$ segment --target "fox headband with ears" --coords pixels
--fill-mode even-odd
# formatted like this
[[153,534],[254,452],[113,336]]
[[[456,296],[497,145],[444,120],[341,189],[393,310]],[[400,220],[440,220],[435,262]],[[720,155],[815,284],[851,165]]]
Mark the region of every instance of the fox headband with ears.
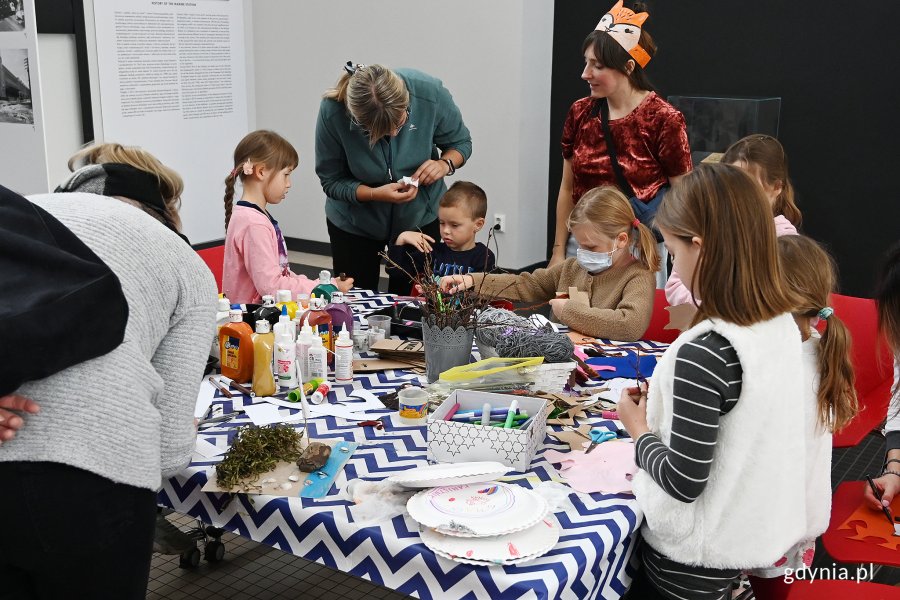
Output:
[[647,12],[636,13],[630,9],[623,7],[623,1],[619,0],[601,19],[595,29],[607,33],[626,50],[631,57],[644,69],[652,57],[639,44],[641,33],[641,27],[649,16]]

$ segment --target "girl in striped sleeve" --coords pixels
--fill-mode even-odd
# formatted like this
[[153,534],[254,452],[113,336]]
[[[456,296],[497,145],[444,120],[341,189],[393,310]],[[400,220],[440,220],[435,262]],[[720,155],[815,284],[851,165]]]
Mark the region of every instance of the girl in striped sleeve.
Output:
[[634,599],[663,598],[693,600],[725,598],[741,570],[770,566],[806,535],[805,420],[801,398],[804,383],[800,333],[790,311],[798,302],[783,282],[770,208],[759,186],[739,167],[707,164],[686,176],[663,200],[655,220],[687,288],[703,299],[691,328],[680,335],[658,363],[648,389],[630,396],[626,391],[619,405],[619,416],[635,441],[638,470],[633,490],[646,519],[642,527],[641,568],[626,597]]

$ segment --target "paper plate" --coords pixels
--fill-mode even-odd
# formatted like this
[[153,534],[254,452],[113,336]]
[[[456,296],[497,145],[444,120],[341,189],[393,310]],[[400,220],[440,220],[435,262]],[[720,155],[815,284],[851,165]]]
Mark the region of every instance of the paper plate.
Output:
[[412,518],[423,525],[446,535],[462,537],[478,537],[502,535],[530,528],[546,516],[549,510],[546,500],[538,494],[520,486],[494,482],[483,482],[470,484],[440,487],[420,492],[408,500],[407,509]]
[[440,464],[428,465],[401,472],[388,477],[388,481],[410,488],[428,488],[491,481],[512,470],[501,463],[490,461],[452,464]]
[[520,564],[539,557],[551,550],[559,542],[560,530],[558,523],[553,515],[549,515],[530,528],[509,534],[491,537],[465,538],[444,535],[428,528],[420,534],[424,544],[436,554],[455,561],[484,566]]

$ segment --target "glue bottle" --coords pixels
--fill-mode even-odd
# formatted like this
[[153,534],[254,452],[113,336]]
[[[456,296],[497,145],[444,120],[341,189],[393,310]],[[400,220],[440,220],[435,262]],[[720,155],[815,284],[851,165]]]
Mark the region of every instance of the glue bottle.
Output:
[[278,322],[281,314],[281,310],[275,306],[274,296],[270,295],[262,295],[263,304],[254,310],[252,314],[253,320],[254,323],[261,319],[267,319],[272,327]]
[[238,383],[245,383],[251,380],[252,376],[254,363],[253,331],[249,325],[243,322],[241,309],[230,310],[230,322],[222,326],[219,332],[219,341],[221,361],[221,371],[224,376]]
[[[324,346],[327,350],[333,352],[333,324],[331,315],[324,310],[325,304],[325,299],[316,297],[310,299],[310,309],[304,315],[303,320],[304,324],[309,324],[312,328],[313,334],[321,338]],[[329,358],[326,363],[331,364],[331,359]]]
[[323,380],[317,388],[309,398],[309,399],[312,404],[322,404],[325,400],[331,388],[330,384],[326,381]]
[[352,382],[353,378],[353,342],[347,329],[342,329],[339,334],[335,343],[335,382],[344,383]]
[[326,303],[330,301],[333,293],[339,289],[331,282],[331,273],[327,270],[321,270],[319,276],[318,285],[311,291],[311,299],[313,294],[317,297],[325,299]]
[[298,376],[295,363],[296,357],[296,349],[295,342],[290,332],[282,330],[281,335],[277,336],[275,342],[275,356],[276,372],[278,383],[281,388],[285,388],[292,389],[298,387]]
[[298,304],[292,300],[292,294],[291,290],[278,290],[276,293],[276,307],[280,310],[286,306],[289,319],[294,319],[294,318],[298,310]]
[[230,322],[230,313],[231,307],[229,299],[220,295],[217,302],[216,325],[216,333],[212,345],[211,354],[215,359],[220,359],[221,353],[219,339],[219,334],[223,326]]
[[296,322],[291,319],[288,306],[286,305],[281,305],[281,313],[278,322],[274,328],[273,328],[276,338],[283,333],[289,335],[293,341],[296,337]]
[[327,376],[327,352],[320,337],[314,335],[311,341],[311,345],[308,351],[308,363],[309,377],[323,379]]
[[253,336],[253,363],[252,390],[257,396],[270,396],[276,392],[275,378],[272,371],[274,342],[274,336],[271,332],[271,326],[268,320],[261,319],[256,322],[256,332]]
[[312,343],[312,339],[313,335],[311,327],[307,324],[302,326],[301,330],[296,339],[296,357],[299,362],[301,372],[297,374],[301,381],[307,381],[309,378],[309,355],[308,353]]
[[324,308],[331,316],[333,329],[339,326],[348,331],[348,335],[353,333],[353,313],[350,305],[346,303],[343,292],[338,291],[334,291],[331,297],[331,303]]

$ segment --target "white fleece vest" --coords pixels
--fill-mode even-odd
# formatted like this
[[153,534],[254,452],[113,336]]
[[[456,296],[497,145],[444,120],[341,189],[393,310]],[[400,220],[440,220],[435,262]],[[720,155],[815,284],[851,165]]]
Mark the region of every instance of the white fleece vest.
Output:
[[688,564],[716,568],[749,568],[770,566],[807,533],[806,459],[803,370],[800,333],[790,313],[747,327],[709,319],[681,334],[660,359],[650,383],[647,416],[649,428],[670,446],[675,358],[680,346],[713,329],[734,345],[743,369],[742,391],[735,407],[720,419],[719,432],[707,487],[693,503],[685,503],[670,496],[642,469],[636,474],[633,483],[635,496],[646,517],[641,535],[655,549],[673,560]]
[[806,479],[807,507],[807,529],[804,540],[813,540],[826,530],[830,521],[832,493],[831,486],[832,434],[819,422],[818,411],[818,392],[820,379],[818,358],[819,334],[813,329],[813,335],[802,344],[802,355],[804,374],[803,404],[806,432],[806,445],[807,467]]

